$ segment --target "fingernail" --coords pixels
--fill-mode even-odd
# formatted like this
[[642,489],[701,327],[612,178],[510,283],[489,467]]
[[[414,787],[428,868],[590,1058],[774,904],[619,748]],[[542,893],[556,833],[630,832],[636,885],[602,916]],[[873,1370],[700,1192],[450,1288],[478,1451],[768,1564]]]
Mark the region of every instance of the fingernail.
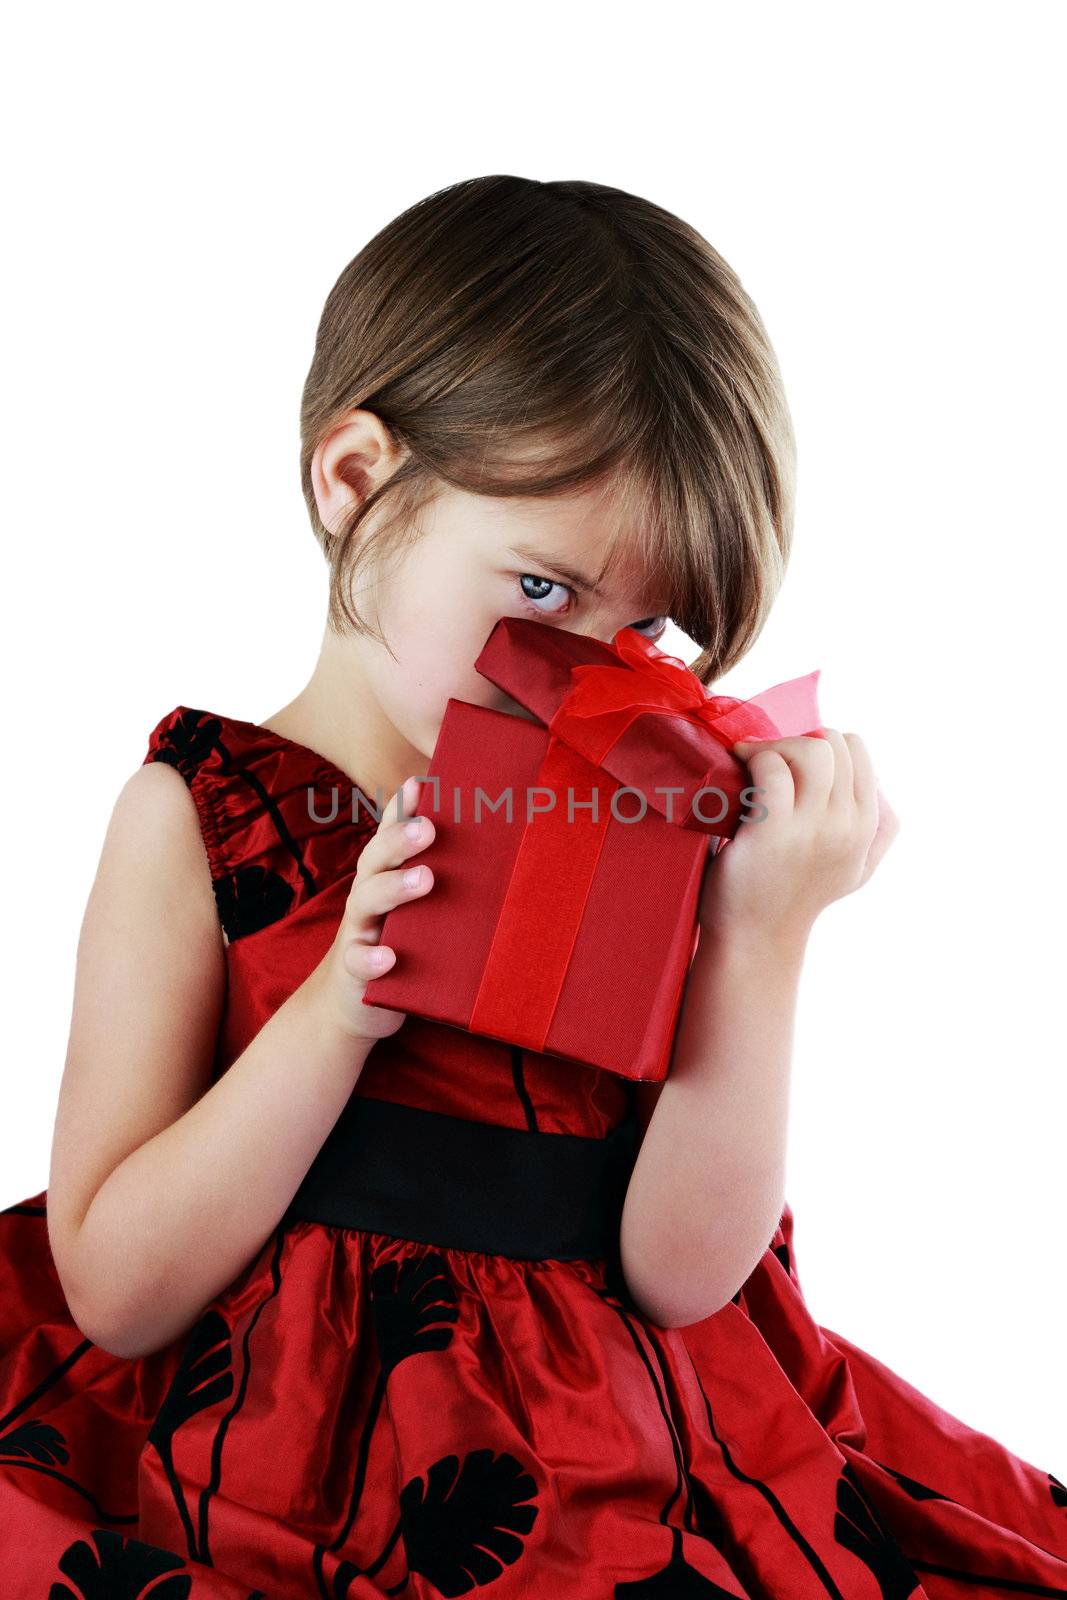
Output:
[[385,964],[387,957],[386,951],[382,949],[376,949],[371,951],[369,959],[372,966],[377,967],[381,967]]
[[421,868],[415,867],[405,872],[403,881],[406,887],[413,888],[417,887],[421,881]]

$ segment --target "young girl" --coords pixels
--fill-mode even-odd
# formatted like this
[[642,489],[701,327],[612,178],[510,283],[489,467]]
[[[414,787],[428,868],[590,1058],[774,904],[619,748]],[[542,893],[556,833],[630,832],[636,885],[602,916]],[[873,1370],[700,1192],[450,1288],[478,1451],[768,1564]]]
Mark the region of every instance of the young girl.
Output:
[[[859,737],[837,733],[736,746],[769,812],[707,862],[700,927],[667,1082],[653,1085],[363,1003],[364,986],[397,959],[379,937],[385,912],[436,891],[424,854],[437,833],[423,775],[449,697],[517,711],[472,665],[500,616],[528,616],[610,642],[624,626],[657,640],[670,617],[702,648],[693,670],[710,687],[759,635],[788,559],[793,510],[792,436],[777,365],[759,315],[728,265],[694,229],[647,201],[602,185],[490,176],[436,192],[391,223],[346,267],[327,299],[303,396],[301,473],[310,519],[330,569],[330,611],[316,670],[288,705],[259,723],[183,704],[161,718],[114,808],[83,926],[48,1188],[0,1216],[0,1593],[7,1598],[448,1596],[751,1597],[1067,1596],[1067,1487],[952,1416],[806,1310],[782,1191],[791,1027],[806,939],[821,909],[867,881],[896,830]],[[628,1129],[634,1137],[621,1191],[607,1181]]]

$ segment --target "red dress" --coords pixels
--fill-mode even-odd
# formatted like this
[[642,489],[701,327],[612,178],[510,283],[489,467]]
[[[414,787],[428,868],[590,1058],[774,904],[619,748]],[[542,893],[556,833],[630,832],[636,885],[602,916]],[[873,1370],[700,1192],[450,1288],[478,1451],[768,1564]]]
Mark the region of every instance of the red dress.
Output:
[[[139,1359],[118,1358],[91,1343],[72,1320],[48,1249],[45,1191],[0,1212],[0,1597],[60,1600],[402,1596],[429,1600],[485,1588],[492,1596],[648,1600],[727,1596],[790,1600],[1067,1596],[1067,1486],[949,1414],[856,1345],[812,1320],[800,1288],[788,1205],[762,1258],[732,1302],[697,1325],[666,1331],[642,1316],[627,1293],[614,1244],[633,1131],[632,1084],[614,1075],[408,1016],[398,1033],[374,1046],[352,1097],[286,1213],[238,1277],[173,1344]],[[375,828],[365,807],[352,822],[352,782],[308,748],[248,722],[178,706],[152,730],[147,757],[176,765],[195,799],[227,947],[228,999],[217,1042],[216,1074],[228,1066],[332,943],[361,848]]]

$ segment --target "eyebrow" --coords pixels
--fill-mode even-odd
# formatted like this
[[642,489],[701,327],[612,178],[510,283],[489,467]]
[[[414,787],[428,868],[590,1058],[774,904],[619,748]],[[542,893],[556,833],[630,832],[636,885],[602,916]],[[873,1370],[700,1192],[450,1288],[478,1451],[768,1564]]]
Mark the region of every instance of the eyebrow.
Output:
[[532,547],[520,544],[512,547],[510,553],[518,557],[527,559],[558,575],[586,592],[603,596],[603,591],[599,585],[576,570]]
[[[583,591],[603,597],[604,591],[599,585],[573,568],[525,544],[518,544],[510,548],[510,553],[521,559],[527,559],[564,579]],[[653,610],[648,613],[649,616],[664,614]]]

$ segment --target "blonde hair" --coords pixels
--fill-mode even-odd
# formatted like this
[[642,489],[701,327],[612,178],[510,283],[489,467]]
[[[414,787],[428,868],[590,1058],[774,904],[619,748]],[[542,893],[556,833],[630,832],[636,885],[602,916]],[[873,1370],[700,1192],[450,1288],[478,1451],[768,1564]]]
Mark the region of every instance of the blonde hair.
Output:
[[[416,202],[376,234],[343,270],[325,301],[301,404],[301,479],[312,525],[330,567],[329,626],[374,634],[353,604],[353,583],[365,564],[417,537],[416,514],[446,485],[484,496],[550,496],[597,484],[609,489],[619,514],[604,570],[620,558],[633,559],[664,598],[663,609],[702,649],[692,668],[707,686],[736,663],[758,636],[784,576],[793,531],[796,447],[779,368],[760,316],[733,270],[695,228],[647,200],[604,184],[492,175],[461,181]],[[332,533],[321,523],[312,487],[311,462],[317,445],[352,407],[371,409],[406,455],[391,478],[361,500]]]

